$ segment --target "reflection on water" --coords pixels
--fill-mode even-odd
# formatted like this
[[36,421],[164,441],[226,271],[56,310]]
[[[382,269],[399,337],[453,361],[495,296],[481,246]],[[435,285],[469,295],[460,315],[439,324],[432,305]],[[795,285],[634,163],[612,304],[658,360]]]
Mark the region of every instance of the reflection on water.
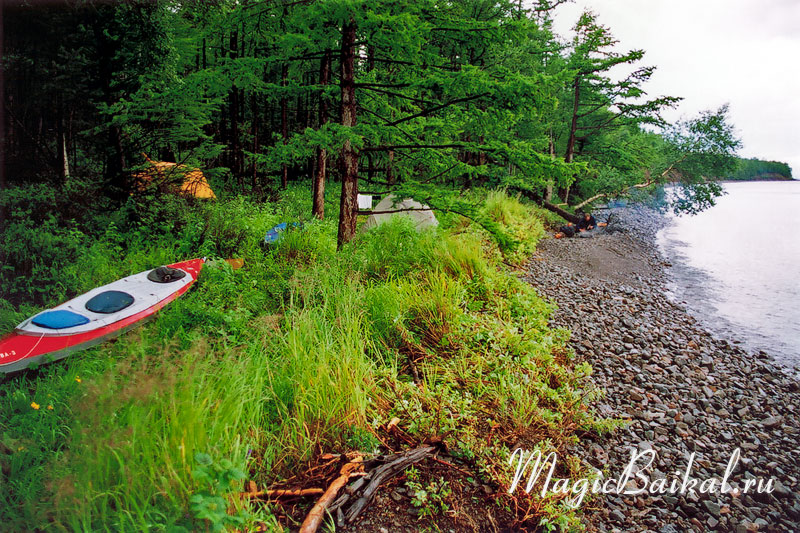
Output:
[[724,336],[742,340],[749,349],[762,349],[774,356],[781,363],[791,367],[800,366],[800,181],[788,182],[729,183],[725,185],[726,195],[718,199],[715,207],[694,216],[672,217],[672,223],[657,235],[661,251],[673,266],[669,271],[672,281],[670,288],[676,298],[686,303],[709,329]]

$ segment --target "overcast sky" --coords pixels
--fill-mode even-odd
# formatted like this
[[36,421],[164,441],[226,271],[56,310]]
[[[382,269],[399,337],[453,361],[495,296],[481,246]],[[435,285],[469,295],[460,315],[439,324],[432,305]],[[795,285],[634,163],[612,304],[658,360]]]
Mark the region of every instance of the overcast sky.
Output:
[[644,49],[646,53],[642,65],[654,65],[659,67],[644,89],[652,96],[668,95],[684,97],[679,107],[664,114],[670,122],[683,116],[688,118],[705,109],[715,109],[726,102],[730,104],[730,115],[744,145],[739,155],[790,163],[795,179],[800,178],[800,0],[575,0],[556,9],[555,24],[557,33],[567,36],[584,8],[591,8],[619,41],[619,50]]

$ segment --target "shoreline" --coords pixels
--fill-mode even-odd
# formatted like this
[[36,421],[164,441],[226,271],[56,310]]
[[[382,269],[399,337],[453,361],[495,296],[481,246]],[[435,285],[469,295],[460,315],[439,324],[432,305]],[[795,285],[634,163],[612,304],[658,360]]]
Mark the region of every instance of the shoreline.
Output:
[[[639,453],[655,452],[656,459],[646,476],[647,482],[669,477],[667,473],[684,469],[694,453],[694,475],[700,479],[722,479],[734,450],[741,449],[741,457],[731,477],[730,486],[741,489],[750,478],[775,478],[772,494],[674,494],[602,495],[583,505],[588,531],[656,531],[664,533],[689,530],[754,531],[787,531],[800,527],[800,497],[797,493],[800,472],[798,435],[800,431],[800,385],[765,353],[751,354],[733,340],[716,338],[680,304],[672,301],[666,293],[666,264],[655,244],[656,231],[665,223],[661,215],[641,207],[614,210],[623,230],[589,239],[543,239],[528,268],[525,279],[559,307],[551,318],[551,324],[572,330],[570,344],[580,361],[590,362],[595,371],[590,379],[608,394],[597,402],[599,415],[631,421],[628,425],[608,435],[588,435],[572,451],[593,467],[614,473],[629,463],[632,449]],[[645,477],[631,483],[646,486]]]
[[791,177],[782,176],[780,177],[754,178],[737,180],[733,179],[723,180],[718,180],[718,183],[743,183],[766,182],[787,182],[798,181],[798,179]]

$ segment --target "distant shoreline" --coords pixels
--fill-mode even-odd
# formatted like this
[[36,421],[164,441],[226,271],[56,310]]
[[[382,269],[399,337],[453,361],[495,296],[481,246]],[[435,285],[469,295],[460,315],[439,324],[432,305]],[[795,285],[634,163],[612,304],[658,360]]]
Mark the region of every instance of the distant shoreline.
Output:
[[752,182],[775,182],[794,181],[798,181],[797,179],[780,175],[771,175],[768,177],[756,177],[745,179],[730,179],[718,180],[722,183]]

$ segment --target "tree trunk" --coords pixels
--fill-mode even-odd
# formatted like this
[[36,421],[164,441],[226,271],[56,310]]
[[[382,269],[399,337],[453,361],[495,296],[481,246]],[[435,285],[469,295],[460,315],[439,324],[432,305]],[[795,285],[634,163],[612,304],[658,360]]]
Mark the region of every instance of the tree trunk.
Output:
[[[122,189],[123,194],[128,192],[130,188],[127,177],[124,172],[126,166],[124,156],[124,152],[122,144],[122,133],[119,127],[115,125],[109,129],[109,141],[113,149],[108,161],[107,172],[107,176],[113,182],[120,184]],[[124,197],[120,195],[120,199]]]
[[367,71],[373,71],[375,67],[375,49],[374,45],[368,45],[367,50]]
[[[241,151],[238,127],[239,89],[233,84],[230,95],[229,111],[230,131],[231,137],[230,141],[231,157],[231,165],[233,173],[241,188],[242,182],[242,170],[240,164],[240,155]],[[232,60],[238,57],[238,40],[237,31],[232,31],[230,38],[230,56]]]
[[[313,201],[312,214],[321,220],[324,219],[324,199],[325,183],[327,172],[327,150],[323,148],[317,148],[316,155],[316,171],[313,182]],[[324,93],[325,87],[330,83],[331,63],[331,55],[330,51],[326,51],[321,61],[320,68],[319,83],[323,87],[323,91],[320,95],[319,110],[319,123],[321,129],[328,121],[328,103],[326,95]]]
[[[122,132],[119,126],[111,123],[108,127],[108,146],[112,149],[105,152],[106,156],[104,172],[104,179],[112,191],[112,196],[119,201],[124,201],[130,190],[130,184],[128,178],[123,172],[126,167],[122,142]],[[99,82],[103,95],[103,99],[108,106],[114,106],[116,100],[112,85],[114,78],[112,62],[115,51],[115,45],[104,33],[100,24],[94,24],[93,28],[95,39],[98,44],[99,56],[98,60]]]
[[[258,154],[259,146],[259,134],[260,116],[257,103],[256,93],[252,91],[251,98],[251,108],[253,128],[253,154]],[[251,172],[252,182],[252,190],[258,194],[260,194],[260,189],[258,181],[258,175],[256,157],[253,157]]]
[[551,204],[550,202],[544,201],[541,205],[547,209],[557,214],[563,218],[567,220],[576,224],[580,222],[580,217],[564,210],[555,205]]
[[374,177],[375,171],[375,165],[371,151],[366,154],[367,160],[367,179],[372,182]]
[[[358,166],[358,153],[349,140],[345,140],[341,151],[342,167],[342,187],[340,201],[340,211],[337,241],[337,249],[341,247],[355,236],[357,216]],[[343,26],[340,58],[341,64],[341,87],[342,113],[341,122],[344,127],[351,128],[356,125],[356,111],[354,69],[354,46],[356,34],[355,23],[352,19]]]
[[[68,124],[67,131],[67,137],[70,139],[74,139],[74,126],[73,128],[74,120],[75,110],[73,107],[70,111]],[[78,160],[77,155],[77,143],[72,141],[71,146],[71,150],[70,157],[72,160],[74,162]]]
[[567,186],[561,189],[560,191],[560,195],[563,200],[564,203],[568,204],[569,200],[571,185],[567,185]]
[[[578,114],[580,94],[580,76],[577,76],[573,84],[574,90],[573,109],[569,135],[564,159],[566,163],[572,163],[574,159],[575,146],[578,123]],[[568,202],[570,185],[567,186],[559,190],[559,194],[565,203]]]
[[57,133],[57,150],[59,177],[61,184],[64,184],[69,176],[68,153],[66,143],[66,136],[64,124],[64,111],[63,96],[59,93],[58,100]]
[[578,113],[580,93],[580,77],[576,77],[574,84],[574,90],[573,109],[569,134],[565,156],[565,163],[573,163],[578,119]]
[[395,183],[394,155],[395,155],[394,150],[389,150],[387,154],[388,158],[387,167],[387,181],[390,185],[394,185]]
[[512,187],[511,190],[519,192],[530,200],[557,214],[566,220],[576,224],[580,222],[580,217],[564,210],[543,199],[536,194],[526,189],[516,188]]
[[[280,101],[281,111],[281,129],[283,142],[284,146],[288,141],[288,100],[284,91]],[[286,189],[288,185],[288,166],[284,163],[282,167],[281,184],[283,189]],[[288,64],[284,64],[282,67],[281,76],[281,85],[285,90],[288,80]]]
[[59,160],[60,158],[59,175],[62,183],[66,183],[70,175],[69,169],[67,145],[66,142],[66,136],[62,127],[59,133],[60,140],[59,147]]
[[[546,190],[546,194],[544,199],[547,203],[552,201],[553,191],[554,184],[552,179],[548,179]],[[551,130],[549,137],[549,146],[550,156],[553,161],[555,158],[555,148]]]

